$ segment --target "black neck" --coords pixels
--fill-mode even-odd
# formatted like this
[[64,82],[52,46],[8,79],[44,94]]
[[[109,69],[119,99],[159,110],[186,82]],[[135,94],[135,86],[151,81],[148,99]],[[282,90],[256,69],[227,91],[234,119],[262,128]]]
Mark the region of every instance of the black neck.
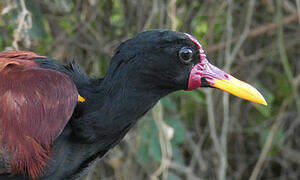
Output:
[[[143,80],[138,79],[127,81],[121,81],[117,76],[113,77],[105,76],[101,83],[91,85],[90,93],[86,93],[86,102],[78,106],[77,111],[79,111],[78,117],[75,116],[72,122],[75,134],[83,140],[87,142],[96,142],[106,140],[103,138],[112,139],[121,139],[135,123],[142,116],[157,103],[159,99],[173,91],[171,90],[166,90],[159,87],[153,87],[150,83],[138,82]],[[96,80],[95,83],[100,82],[100,80]]]

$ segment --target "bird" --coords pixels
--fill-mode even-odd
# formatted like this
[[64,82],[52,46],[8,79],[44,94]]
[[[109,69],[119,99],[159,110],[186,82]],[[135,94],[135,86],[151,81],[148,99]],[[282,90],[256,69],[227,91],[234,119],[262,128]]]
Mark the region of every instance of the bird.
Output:
[[21,51],[6,51],[0,53],[0,179],[48,179],[52,180],[73,179],[80,177],[94,161],[101,159],[106,153],[120,142],[126,134],[136,123],[145,114],[162,98],[175,91],[183,90],[191,91],[201,87],[209,87],[225,91],[244,99],[260,104],[267,105],[266,101],[257,89],[225,72],[210,63],[200,43],[191,34],[161,29],[154,29],[141,32],[120,44],[112,57],[106,73],[103,77],[99,78],[90,77],[83,72],[74,60],[65,64],[50,57],[39,55],[33,52]]

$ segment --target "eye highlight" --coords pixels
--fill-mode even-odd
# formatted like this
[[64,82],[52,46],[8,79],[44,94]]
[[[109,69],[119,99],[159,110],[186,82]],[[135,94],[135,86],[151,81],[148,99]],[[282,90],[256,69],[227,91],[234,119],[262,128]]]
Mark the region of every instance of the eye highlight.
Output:
[[186,63],[190,62],[191,60],[192,62],[193,53],[192,49],[191,49],[187,47],[182,47],[179,52],[179,54],[180,60]]

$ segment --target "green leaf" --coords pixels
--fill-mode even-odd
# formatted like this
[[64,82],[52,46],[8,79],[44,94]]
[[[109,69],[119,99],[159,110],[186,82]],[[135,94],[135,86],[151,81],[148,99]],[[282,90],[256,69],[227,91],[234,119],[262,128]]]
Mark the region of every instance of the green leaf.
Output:
[[29,34],[30,38],[35,39],[42,39],[46,38],[45,24],[44,22],[45,20],[43,15],[40,9],[39,7],[38,9],[36,2],[32,1],[33,0],[28,0],[27,2],[26,0],[26,5],[29,11],[31,12],[32,16],[31,15],[32,21],[32,27],[29,31]]
[[285,99],[290,97],[292,94],[293,93],[291,85],[288,81],[287,77],[284,75],[280,75],[282,76],[277,76],[277,91],[278,95],[281,99]]
[[138,146],[138,152],[137,157],[138,155],[138,160],[142,163],[148,163],[151,159],[155,162],[160,162],[161,160],[161,153],[160,146],[159,142],[158,131],[154,122],[154,121],[147,117],[143,120],[138,123],[138,128],[141,133],[141,137],[140,142]]
[[183,125],[178,117],[174,116],[175,117],[169,117],[165,119],[166,123],[174,129],[174,136],[171,142],[172,142],[172,144],[176,145],[183,142],[185,138],[185,133],[186,135],[185,128],[184,129]]
[[207,23],[205,22],[203,22],[201,23],[195,27],[194,33],[195,32],[197,34],[201,34],[202,35],[207,33],[207,28],[208,30]]
[[165,97],[162,99],[161,100],[163,106],[173,110],[176,110],[176,104],[172,101],[170,97]]
[[157,136],[155,137],[156,136],[152,136],[148,137],[149,139],[149,154],[151,158],[154,158],[152,159],[156,162],[160,162],[161,160],[161,150],[159,140]]
[[59,25],[64,29],[65,29],[68,34],[71,35],[72,33],[72,25],[69,20],[65,18],[61,18],[59,21]]
[[137,157],[139,162],[144,163],[148,163],[150,159],[149,160],[148,152],[149,154],[147,144],[143,143],[141,143],[138,148],[137,153]]

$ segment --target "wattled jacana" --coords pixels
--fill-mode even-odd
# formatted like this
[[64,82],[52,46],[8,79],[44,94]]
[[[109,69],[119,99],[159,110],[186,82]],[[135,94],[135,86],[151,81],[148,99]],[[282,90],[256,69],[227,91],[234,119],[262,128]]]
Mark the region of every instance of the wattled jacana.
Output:
[[167,30],[150,30],[138,34],[134,37],[122,43],[117,49],[111,61],[106,74],[100,79],[94,79],[89,77],[81,71],[74,61],[66,66],[53,59],[30,52],[10,51],[0,53],[0,179],[73,179],[79,176],[95,159],[103,157],[109,149],[114,148],[136,122],[163,97],[176,90],[192,90],[199,87],[214,87],[228,92],[245,99],[266,105],[266,101],[256,89],[220,70],[208,62],[205,53],[198,41],[190,35]]

